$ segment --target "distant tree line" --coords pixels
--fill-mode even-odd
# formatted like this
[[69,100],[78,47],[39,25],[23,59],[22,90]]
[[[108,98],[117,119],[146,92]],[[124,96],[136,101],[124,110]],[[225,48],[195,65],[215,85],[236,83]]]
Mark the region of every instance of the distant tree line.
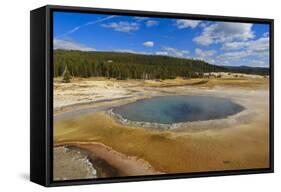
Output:
[[179,76],[188,78],[201,77],[207,72],[230,71],[231,69],[209,64],[204,61],[200,60],[170,57],[169,56],[147,55],[129,53],[111,52],[87,52],[77,51],[55,50],[54,53],[54,65],[53,72],[54,77],[60,76],[64,73],[66,66],[71,76],[82,77],[96,77],[101,76],[110,78],[125,79],[171,79]]

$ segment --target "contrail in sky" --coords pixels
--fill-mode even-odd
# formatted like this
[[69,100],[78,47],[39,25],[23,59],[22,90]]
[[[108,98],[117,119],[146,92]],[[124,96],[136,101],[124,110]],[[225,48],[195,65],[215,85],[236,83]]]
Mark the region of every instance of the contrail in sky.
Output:
[[101,22],[107,20],[111,19],[118,16],[113,15],[111,16],[110,16],[97,20],[89,22],[86,23],[78,26],[62,34],[57,36],[56,38],[60,38],[62,37],[73,33],[80,29],[89,25],[93,25]]

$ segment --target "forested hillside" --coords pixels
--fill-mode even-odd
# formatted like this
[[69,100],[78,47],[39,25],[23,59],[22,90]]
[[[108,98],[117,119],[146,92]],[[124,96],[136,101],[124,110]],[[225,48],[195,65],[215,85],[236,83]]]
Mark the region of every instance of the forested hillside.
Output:
[[[54,77],[61,76],[66,67],[72,76],[83,77],[101,76],[117,78],[118,79],[166,79],[175,78],[176,76],[187,77],[200,77],[203,73],[208,72],[230,71],[234,70],[231,68],[227,68],[209,64],[204,61],[198,60],[153,55],[145,55],[129,53],[111,52],[87,52],[77,51],[55,50],[54,53]],[[249,69],[247,67],[248,72],[249,74]]]

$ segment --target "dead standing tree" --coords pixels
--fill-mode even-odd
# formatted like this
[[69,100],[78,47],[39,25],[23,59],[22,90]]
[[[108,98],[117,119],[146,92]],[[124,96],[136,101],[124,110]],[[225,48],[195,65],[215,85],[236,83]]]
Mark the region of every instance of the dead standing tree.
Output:
[[64,71],[62,75],[63,77],[62,82],[67,83],[69,83],[71,78],[72,78],[70,73],[67,67],[67,65],[65,65],[65,67]]

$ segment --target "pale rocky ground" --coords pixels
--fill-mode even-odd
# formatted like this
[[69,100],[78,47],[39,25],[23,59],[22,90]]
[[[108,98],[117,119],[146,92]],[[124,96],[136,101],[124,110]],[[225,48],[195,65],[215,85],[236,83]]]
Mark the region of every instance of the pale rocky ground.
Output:
[[91,164],[88,159],[86,154],[84,154],[77,150],[71,150],[65,147],[61,146],[62,147],[58,147],[54,148],[54,180],[67,180],[85,178],[97,178],[96,171]]
[[225,79],[232,78],[246,78],[259,79],[268,78],[268,76],[264,76],[251,74],[233,73],[223,72],[212,72],[210,73],[204,73],[204,76],[212,76],[216,77],[221,76],[219,77]]
[[130,87],[130,83],[122,84],[116,82],[102,81],[94,81],[86,80],[78,81],[80,80],[75,80],[70,83],[63,83],[55,82],[54,85],[55,89],[54,90],[54,109],[58,109],[62,107],[70,106],[70,105],[86,103],[119,98],[126,97],[130,96],[130,91],[127,89]]

